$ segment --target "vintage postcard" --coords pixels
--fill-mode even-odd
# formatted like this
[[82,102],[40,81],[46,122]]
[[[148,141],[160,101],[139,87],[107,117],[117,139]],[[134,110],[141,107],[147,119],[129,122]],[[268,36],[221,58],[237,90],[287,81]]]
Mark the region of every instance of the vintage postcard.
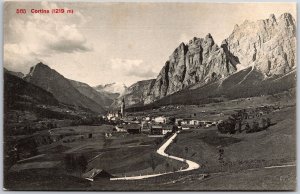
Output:
[[235,190],[244,191],[262,190],[291,191],[296,190],[296,76],[297,72],[296,3],[211,3],[195,2],[191,3],[169,2],[87,2],[5,1],[3,5],[3,37],[4,115],[4,190],[105,191],[227,191]]

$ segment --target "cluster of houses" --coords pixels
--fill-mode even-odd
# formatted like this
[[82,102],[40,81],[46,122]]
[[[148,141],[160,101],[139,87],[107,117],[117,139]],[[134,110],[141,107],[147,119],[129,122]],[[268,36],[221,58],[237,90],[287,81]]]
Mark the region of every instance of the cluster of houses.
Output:
[[120,120],[118,119],[122,117],[121,116],[120,112],[109,112],[105,117],[104,115],[104,119],[109,119],[107,120],[113,121]]
[[217,125],[220,121],[207,121],[199,120],[192,118],[171,118],[163,116],[151,117],[149,116],[137,118],[138,117],[122,117],[124,118],[116,117],[111,117],[112,115],[110,114],[106,117],[115,124],[115,131],[120,132],[126,132],[132,134],[147,133],[153,135],[164,135],[168,133],[168,132],[172,132],[176,130],[187,130],[193,128],[198,128],[203,127],[205,128]]
[[162,116],[150,117],[152,116],[138,117],[132,117],[126,116],[125,109],[125,99],[123,99],[121,105],[120,110],[114,112],[110,112],[103,118],[115,125],[115,131],[120,132],[126,132],[132,134],[146,133],[154,135],[164,135],[175,130],[186,130],[191,128],[195,128],[216,126],[221,121],[201,121],[194,118],[173,118]]

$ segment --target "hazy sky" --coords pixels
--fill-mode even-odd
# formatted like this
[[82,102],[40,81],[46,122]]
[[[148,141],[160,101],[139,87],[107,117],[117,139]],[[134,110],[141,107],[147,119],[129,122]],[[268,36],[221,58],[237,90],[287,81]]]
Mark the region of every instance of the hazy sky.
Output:
[[[283,13],[290,12],[296,20],[296,3],[290,3],[233,3],[229,4],[193,3],[82,3],[75,2],[61,3],[6,2],[4,6],[4,66],[10,70],[28,73],[30,67],[41,61],[53,68],[66,77],[87,83],[92,86],[114,82],[120,82],[129,85],[139,80],[155,78],[176,47],[182,42],[187,42],[194,37],[203,37],[210,32],[218,45],[230,35],[235,24],[240,24],[247,19],[251,21],[268,18],[272,12],[277,17]],[[31,14],[30,9],[40,9],[65,8],[74,10],[74,14]],[[23,15],[16,14],[16,8],[27,8],[27,14]]]

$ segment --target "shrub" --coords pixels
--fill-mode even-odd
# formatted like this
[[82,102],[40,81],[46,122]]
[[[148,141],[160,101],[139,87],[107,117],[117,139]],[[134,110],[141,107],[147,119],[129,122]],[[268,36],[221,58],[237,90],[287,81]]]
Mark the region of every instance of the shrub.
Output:
[[220,125],[219,123],[217,127],[219,132],[224,134],[228,133],[233,134],[237,131],[235,129],[236,121],[233,119],[230,119],[226,120],[220,123]]

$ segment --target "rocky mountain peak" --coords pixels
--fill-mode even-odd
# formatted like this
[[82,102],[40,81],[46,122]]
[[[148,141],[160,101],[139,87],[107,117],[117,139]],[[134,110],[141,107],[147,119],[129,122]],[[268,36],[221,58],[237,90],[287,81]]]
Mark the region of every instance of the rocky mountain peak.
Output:
[[274,14],[271,14],[269,17],[269,21],[273,22],[271,23],[276,23],[276,18]]
[[295,65],[296,31],[295,21],[290,13],[285,13],[277,18],[272,13],[269,18],[264,20],[260,20],[256,22],[245,22],[234,30],[230,36],[226,39],[228,51],[238,58],[241,65],[245,67],[254,66],[265,74],[266,76],[281,75],[286,73],[293,69]]
[[237,24],[235,24],[234,29],[235,32],[236,30],[237,28],[238,30],[239,25]]
[[285,19],[290,21],[294,21],[294,19],[292,15],[293,14],[287,13],[283,13],[282,16],[281,14],[279,18],[281,19]]
[[[219,48],[217,44],[215,44],[214,39],[210,33],[203,38],[199,38],[195,37],[190,40],[188,44],[181,43],[174,51],[166,62],[164,66],[155,80],[150,80],[132,85],[127,91],[129,91],[119,98],[119,101],[125,97],[125,101],[128,105],[132,105],[131,103],[143,102],[143,103],[147,104],[188,87],[199,82],[208,82],[215,79],[227,76],[236,70],[235,65],[233,63],[232,56],[225,52],[223,48]],[[145,92],[136,92],[138,88],[146,89]]]
[[209,32],[205,37],[206,41],[208,39],[213,39],[211,34]]
[[[277,18],[273,13],[267,19],[255,21],[245,20],[241,25],[235,25],[232,33],[222,42],[220,48],[215,42],[210,32],[203,38],[194,37],[187,44],[181,43],[169,57],[155,80],[146,82],[142,85],[147,87],[140,87],[140,84],[134,85],[130,88],[130,92],[119,98],[120,100],[124,98],[128,105],[138,104],[140,103],[147,104],[155,101],[184,89],[196,88],[204,85],[224,78],[229,77],[237,71],[244,69],[250,69],[260,75],[268,77],[283,75],[293,70],[296,65],[295,61],[296,45],[296,30],[295,21],[290,13],[285,13]],[[145,92],[139,92],[138,89],[145,89]]]
[[49,66],[41,62],[38,63],[34,66],[31,67],[29,73],[26,75],[27,79],[28,79],[33,76],[35,75],[33,74],[43,74],[48,72],[53,71]]
[[76,106],[87,108],[95,112],[103,112],[105,111],[102,105],[96,103],[96,102],[80,93],[72,84],[70,80],[69,80],[59,73],[53,69],[46,65],[41,62],[30,68],[30,72],[24,77],[25,80],[53,94],[54,97],[59,101],[66,104],[70,104]]
[[51,70],[51,68],[47,65],[41,62],[38,63],[34,66],[30,68],[37,70],[38,69],[46,69]]
[[282,14],[279,18],[280,22],[281,20],[280,24],[282,28],[287,28],[289,32],[289,35],[296,36],[296,24],[295,20],[291,14],[289,13],[286,13]]

